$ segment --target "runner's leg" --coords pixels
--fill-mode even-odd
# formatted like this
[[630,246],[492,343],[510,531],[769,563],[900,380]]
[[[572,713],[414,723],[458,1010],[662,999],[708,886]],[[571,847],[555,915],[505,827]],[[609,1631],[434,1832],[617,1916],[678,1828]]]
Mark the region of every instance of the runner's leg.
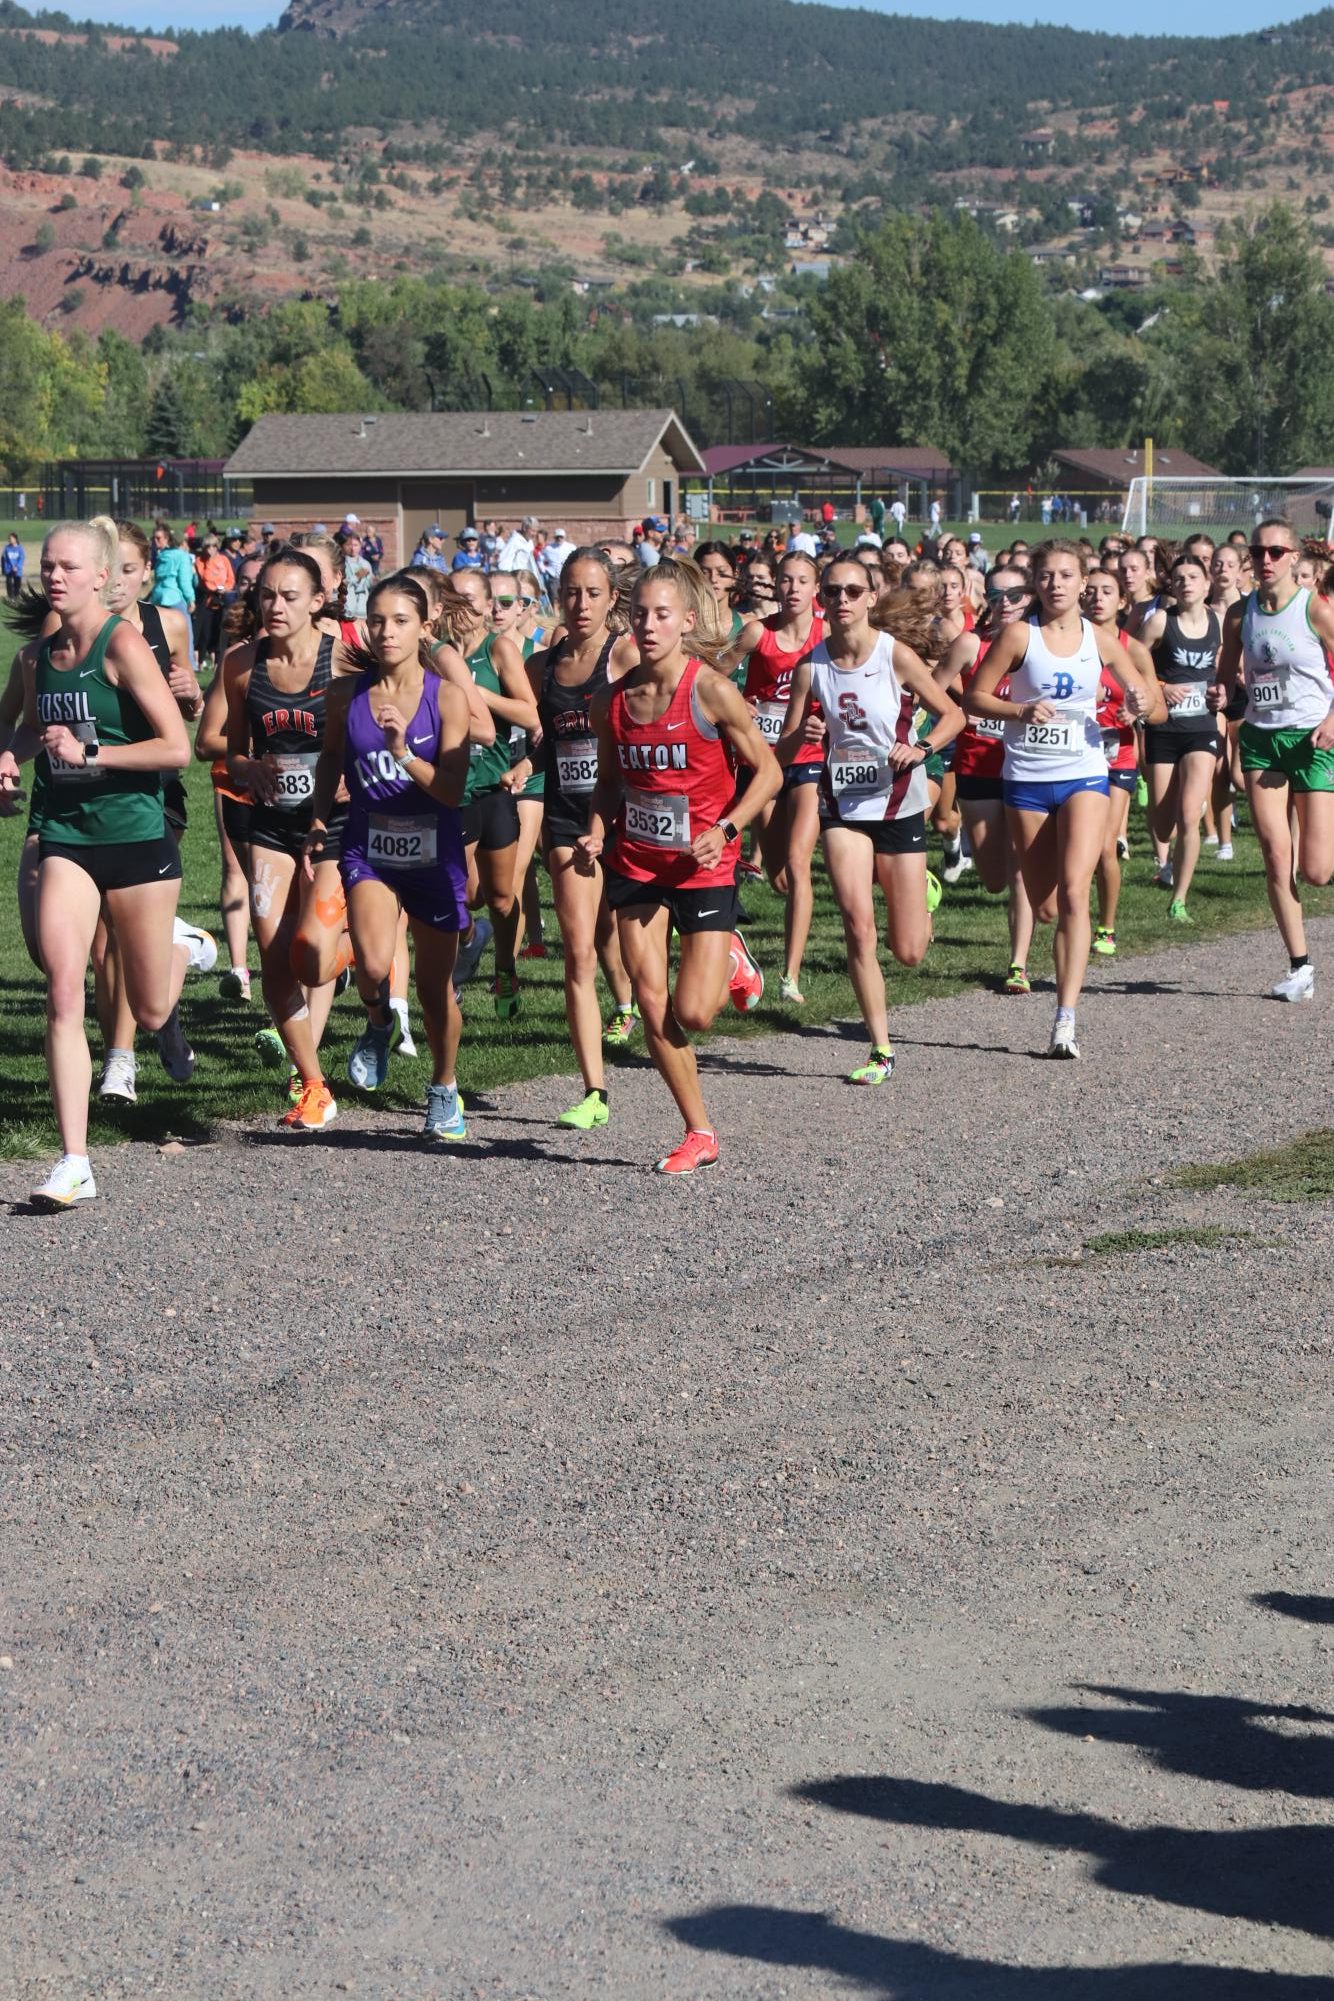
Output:
[[80,1157],[87,1154],[88,1101],[93,1067],[85,1030],[85,978],[102,899],[96,885],[80,866],[60,856],[42,863],[37,912],[37,945],[47,977],[46,1057],[53,1107],[64,1153]]
[[1289,813],[1289,785],[1283,774],[1274,771],[1246,771],[1244,775],[1252,822],[1261,846],[1265,867],[1268,899],[1289,958],[1302,959],[1308,953],[1301,901],[1293,885],[1293,853]]
[[[688,1130],[711,1131],[700,1088],[695,1054],[673,1009],[668,964],[670,917],[667,909],[644,906],[617,912],[621,953],[639,1003],[649,1054],[674,1099]],[[723,980],[728,946],[728,933],[704,934],[718,941],[723,963],[712,963],[709,969],[716,990]]]

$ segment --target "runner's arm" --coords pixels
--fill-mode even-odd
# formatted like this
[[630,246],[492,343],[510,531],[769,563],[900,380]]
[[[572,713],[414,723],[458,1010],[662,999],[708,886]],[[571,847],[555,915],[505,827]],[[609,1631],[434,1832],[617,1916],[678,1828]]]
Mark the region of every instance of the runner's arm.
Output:
[[501,686],[501,695],[494,695],[482,688],[479,692],[494,717],[508,724],[515,724],[527,730],[536,730],[539,726],[536,706],[525,669],[521,650],[507,636],[498,636],[492,645],[491,660]]
[[974,675],[964,696],[963,707],[966,715],[998,718],[1005,721],[1047,721],[1055,712],[1051,704],[1040,701],[1024,705],[1011,699],[999,697],[995,692],[1001,681],[1022,665],[1027,643],[1027,624],[1005,629],[991,646],[982,665]]
[[0,748],[0,817],[11,817],[18,809],[22,796],[20,788],[21,764],[34,756],[39,743],[38,733],[25,722],[24,716],[35,657],[28,647],[18,653],[12,663],[4,692],[0,697]]
[[[105,658],[115,685],[134,701],[154,734],[139,742],[101,747],[97,762],[108,771],[148,772],[183,769],[190,762],[190,746],[181,716],[157,661],[144,638],[126,622],[119,623],[107,643]],[[50,725],[42,734],[43,746],[65,760],[79,765],[87,761],[84,746],[64,724]]]
[[1216,678],[1208,697],[1209,706],[1216,711],[1224,709],[1232,699],[1241,665],[1241,631],[1245,600],[1241,600],[1236,604],[1228,608],[1224,618],[1222,642],[1216,667]]
[[1128,649],[1118,638],[1104,628],[1094,627],[1094,632],[1102,666],[1112,675],[1125,694],[1127,706],[1137,718],[1142,720],[1150,715],[1156,708],[1165,710],[1161,691],[1156,688],[1152,691],[1132,662]]
[[[788,705],[781,736],[772,750],[781,768],[787,768],[807,741],[807,725],[814,713],[811,686],[810,662],[809,655],[800,661],[793,672]],[[824,728],[821,720],[819,735],[823,736]]]
[[1313,734],[1313,748],[1324,751],[1334,748],[1334,610],[1329,601],[1313,592],[1308,600],[1308,617],[1311,627],[1325,648],[1326,662],[1332,676],[1331,695],[1331,707],[1322,723],[1317,726]]
[[610,726],[610,693],[604,690],[595,696],[590,706],[590,715],[598,745],[598,777],[590,803],[588,831],[576,841],[574,848],[575,867],[581,874],[592,874],[595,863],[603,852],[608,833],[618,810],[623,791],[615,745]]
[[[462,690],[447,684],[440,689],[440,728],[433,760],[416,754],[403,736],[401,753],[390,741],[390,731],[386,725],[386,741],[400,768],[421,790],[446,807],[456,810],[461,802],[466,783],[470,758],[469,707]],[[402,737],[401,721],[394,734]]]
[[763,620],[753,617],[745,623],[736,638],[720,656],[720,670],[725,674],[730,674],[747,659],[759,644],[764,631]]
[[485,748],[492,747],[496,738],[495,719],[468,669],[461,653],[450,642],[441,642],[434,648],[432,659],[436,671],[442,680],[454,686],[464,695],[470,719],[469,728],[470,742]]
[[190,652],[191,632],[189,623],[180,610],[169,607],[161,609],[159,615],[170,647],[171,669],[167,679],[167,685],[184,718],[192,721],[202,714],[205,699],[191,661]]
[[964,678],[975,662],[980,648],[980,642],[975,632],[965,630],[956,638],[933,670],[933,676],[939,688],[953,690],[957,682],[961,690]]
[[348,676],[331,682],[326,699],[323,741],[316,766],[311,807],[311,834],[318,828],[321,836],[327,832],[327,821],[337,793],[343,770],[347,712],[354,692],[354,684]]
[[270,758],[253,756],[247,701],[254,652],[253,643],[248,642],[229,651],[223,660],[223,675],[227,708],[225,734],[226,760],[229,780],[242,792],[250,794],[262,804],[271,804],[275,795],[275,772]]
[[227,756],[227,663],[246,648],[242,644],[228,649],[203,698],[203,706],[195,739],[195,756],[198,761],[210,763]]
[[697,679],[696,687],[704,713],[713,721],[732,750],[736,763],[750,767],[752,777],[744,792],[734,800],[725,816],[740,833],[782,789],[783,772],[774,753],[760,732],[749,706],[731,680],[721,673],[705,669]]
[[[896,641],[894,649],[894,670],[900,681],[937,720],[929,734],[912,745],[896,746],[896,750],[920,750],[922,761],[931,754],[942,750],[960,734],[967,722],[965,711],[939,682],[935,673],[914,651],[901,641]],[[907,760],[891,754],[891,759],[900,769]]]
[[1127,635],[1121,643],[1133,666],[1139,674],[1151,699],[1151,706],[1142,719],[1147,723],[1160,724],[1167,719],[1168,710],[1164,692],[1158,681],[1151,654],[1141,640]]

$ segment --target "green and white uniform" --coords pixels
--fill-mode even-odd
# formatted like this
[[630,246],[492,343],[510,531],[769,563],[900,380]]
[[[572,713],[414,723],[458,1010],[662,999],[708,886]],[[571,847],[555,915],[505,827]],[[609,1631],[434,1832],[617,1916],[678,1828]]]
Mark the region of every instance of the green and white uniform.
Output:
[[[498,725],[495,744],[488,746],[475,744],[471,746],[469,767],[463,798],[465,805],[479,794],[495,790],[511,766],[511,753],[508,726]],[[465,658],[477,686],[497,695],[502,693],[501,685],[492,661],[492,646],[496,635],[490,633],[479,647]]]
[[1300,587],[1281,610],[1270,612],[1261,609],[1256,592],[1248,596],[1242,618],[1241,639],[1247,711],[1238,737],[1242,770],[1281,772],[1296,792],[1334,791],[1334,751],[1316,749],[1310,739],[1334,706],[1334,683],[1324,645],[1310,623],[1311,590]]
[[[62,848],[161,843],[165,827],[161,775],[156,771],[109,770],[97,759],[81,765],[52,758],[43,749],[36,759],[36,776],[41,789],[39,829],[43,843]],[[51,664],[51,640],[43,642],[37,658],[35,686],[38,721],[43,727],[63,723],[83,744],[109,747],[147,741],[157,733],[131,696],[108,680],[105,668],[107,646],[120,620],[113,616],[107,619],[84,660],[76,666],[58,670]]]

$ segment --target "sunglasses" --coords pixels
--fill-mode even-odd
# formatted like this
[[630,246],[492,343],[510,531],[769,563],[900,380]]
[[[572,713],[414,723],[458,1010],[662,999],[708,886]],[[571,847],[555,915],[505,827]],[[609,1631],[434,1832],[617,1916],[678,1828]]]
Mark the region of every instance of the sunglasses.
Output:
[[492,601],[495,606],[503,608],[512,608],[516,603],[521,601],[513,596],[494,596]]
[[869,594],[869,586],[832,583],[823,586],[823,596],[830,598],[846,598],[856,601]]
[[1254,561],[1259,561],[1267,558],[1276,562],[1286,556],[1296,556],[1298,552],[1295,548],[1287,545],[1251,544],[1250,555]]
[[1031,594],[1026,586],[1006,587],[988,588],[985,593],[987,601],[991,603],[1003,602],[1013,604],[1019,603]]
[[521,597],[516,601],[524,608],[531,608],[539,603],[539,599],[529,596]]

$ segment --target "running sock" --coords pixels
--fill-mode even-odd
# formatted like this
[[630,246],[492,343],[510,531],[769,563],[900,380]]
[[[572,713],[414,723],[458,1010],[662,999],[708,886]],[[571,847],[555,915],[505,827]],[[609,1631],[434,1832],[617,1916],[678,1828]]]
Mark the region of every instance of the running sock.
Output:
[[133,1065],[136,1060],[135,1053],[132,1048],[110,1047],[105,1054],[108,1062],[118,1057],[126,1059]]
[[68,1153],[63,1157],[70,1165],[85,1173],[90,1172],[90,1156]]
[[608,1097],[608,1093],[605,1088],[595,1087],[593,1094],[597,1096],[601,1102],[605,1105],[609,1102]]
[[1057,1025],[1068,1022],[1073,1027],[1075,1020],[1075,1010],[1071,1008],[1058,1006],[1056,1017]]
[[1309,963],[1309,955],[1304,954],[1298,957],[1294,957],[1290,956],[1290,967],[1293,972],[1307,966]]

